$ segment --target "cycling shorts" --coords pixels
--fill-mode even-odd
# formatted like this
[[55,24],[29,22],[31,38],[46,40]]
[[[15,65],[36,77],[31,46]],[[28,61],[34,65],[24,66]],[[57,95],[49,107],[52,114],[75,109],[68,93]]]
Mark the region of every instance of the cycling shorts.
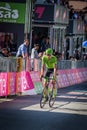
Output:
[[46,81],[47,81],[50,76],[53,75],[54,71],[54,67],[53,69],[48,69],[48,67],[45,73],[44,78]]

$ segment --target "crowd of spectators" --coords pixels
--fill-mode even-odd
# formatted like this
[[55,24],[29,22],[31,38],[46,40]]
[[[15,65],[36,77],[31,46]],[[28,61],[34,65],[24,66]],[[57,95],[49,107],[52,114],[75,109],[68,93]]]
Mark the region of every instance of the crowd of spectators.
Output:
[[[32,49],[31,53],[32,52],[32,50],[34,55],[36,53],[36,52],[34,53],[34,51],[33,50],[35,50],[37,51],[37,55],[38,55],[37,58],[38,56],[37,60],[39,57],[38,58],[40,52],[42,55],[48,47],[49,49],[51,46],[49,37],[46,35],[42,34],[38,33],[40,34],[36,33],[38,34],[33,35],[33,39],[32,43],[33,41],[32,45],[34,45],[35,45],[35,44],[39,46],[37,47],[35,47],[33,46]],[[65,52],[61,52],[61,53],[57,51],[54,49],[53,50],[53,55],[55,55],[56,56],[58,60],[75,60],[73,61],[82,60],[87,60],[87,54],[83,54],[77,49],[79,48],[77,48],[73,50],[73,54],[71,56],[69,53],[69,47],[67,44]],[[66,41],[68,41],[67,39]],[[33,57],[35,56],[33,55]],[[32,56],[30,57],[32,58]]]

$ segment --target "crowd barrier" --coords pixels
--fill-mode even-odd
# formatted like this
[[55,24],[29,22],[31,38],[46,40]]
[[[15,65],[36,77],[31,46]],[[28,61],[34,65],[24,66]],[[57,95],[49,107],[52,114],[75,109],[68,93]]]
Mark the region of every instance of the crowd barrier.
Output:
[[[4,72],[0,73],[0,96],[5,96],[18,94],[20,93],[25,95],[28,94],[28,95],[39,94],[42,92],[43,87],[39,77],[39,73],[41,72],[35,71],[30,72],[28,71],[22,71],[20,72],[7,72],[9,73]],[[62,70],[58,70],[58,74],[59,74],[57,77],[58,84],[58,88],[60,88],[67,87],[72,85],[81,83],[82,82],[87,81],[87,68],[82,68],[78,69],[72,69]]]
[[3,57],[5,58],[1,57],[0,58],[0,72],[16,72],[21,71],[26,69],[26,63],[25,59],[20,58],[19,56],[19,58],[13,57],[7,57],[9,58]]
[[[22,58],[18,58],[14,57],[4,58],[0,57],[0,72],[18,72],[26,70],[27,71],[31,71],[32,69],[30,68],[32,68],[31,63],[32,58],[31,60],[30,58],[26,59],[26,60]],[[73,69],[78,68],[87,68],[87,63],[86,59],[85,61],[80,60],[76,61],[66,60],[60,60],[59,62],[58,60],[57,67],[60,71],[61,70],[71,69],[75,68]],[[32,70],[37,71],[40,71],[41,67],[41,59],[34,59],[34,69]]]
[[[76,69],[81,68],[87,68],[87,61],[86,60],[84,61],[80,60],[76,61],[66,60],[62,60],[58,61],[57,65],[57,69],[62,70],[73,69],[78,68]],[[38,59],[34,59],[34,71],[40,71],[41,67],[41,59],[36,60]],[[31,65],[29,69],[30,71],[31,69]]]
[[[24,59],[22,59],[12,58],[12,61],[9,57],[9,59],[5,58],[7,59],[2,58],[2,60],[0,60],[0,92],[0,96],[5,96],[18,94],[20,93],[26,95],[26,94],[29,95],[39,94],[41,93],[43,88],[42,84],[40,80],[40,72],[41,62],[39,59],[39,61],[35,59],[34,62],[34,70],[32,71],[30,71],[31,67],[30,65],[30,61],[28,58],[26,62]],[[58,88],[60,88],[67,87],[72,85],[81,83],[82,82],[87,81],[87,62],[85,61],[79,61],[73,64],[73,62],[69,61],[62,61],[58,62],[58,74],[57,78],[58,84]],[[4,70],[2,73],[2,69]],[[77,67],[81,66],[80,67],[80,68]],[[60,65],[61,62],[61,67]],[[69,68],[66,68],[67,67]]]

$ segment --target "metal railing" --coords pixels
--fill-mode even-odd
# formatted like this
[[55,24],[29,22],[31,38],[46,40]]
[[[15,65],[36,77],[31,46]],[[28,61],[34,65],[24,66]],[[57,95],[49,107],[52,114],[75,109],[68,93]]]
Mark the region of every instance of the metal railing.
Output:
[[26,69],[26,65],[24,64],[26,64],[25,59],[13,57],[6,57],[8,58],[4,57],[0,57],[0,72],[16,72],[21,71]]
[[64,60],[60,60],[62,61],[59,61],[57,66],[59,70],[60,69],[67,69],[80,68],[87,68],[87,61],[84,61],[80,60],[76,61]]
[[[8,58],[4,57],[6,58],[0,57],[0,72],[18,72],[26,70],[29,70],[30,72],[31,68],[31,59],[29,59],[29,61],[24,60],[26,59],[21,58],[11,57]],[[66,69],[81,68],[87,68],[87,61],[86,60],[84,61],[80,60],[76,61],[64,60],[60,60],[59,62],[58,60],[57,68],[61,70],[62,68],[62,70]],[[34,70],[36,71],[40,71],[41,67],[41,59],[35,59],[34,62]]]
[[[59,62],[58,60],[57,67],[58,69],[62,70],[67,69],[80,68],[87,68],[87,61],[86,60],[84,61],[80,60],[76,61],[66,60],[60,60]],[[38,68],[37,66],[38,70],[38,72],[41,68],[41,60],[38,60]]]

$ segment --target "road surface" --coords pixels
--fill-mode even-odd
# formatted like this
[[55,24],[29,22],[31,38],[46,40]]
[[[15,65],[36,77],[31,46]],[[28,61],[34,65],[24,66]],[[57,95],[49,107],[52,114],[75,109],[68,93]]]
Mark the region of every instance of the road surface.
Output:
[[0,98],[0,130],[87,130],[87,82],[84,83],[80,84],[71,86],[66,88],[60,89],[59,88],[58,93],[56,101],[53,108],[49,108],[48,104],[47,103],[43,109],[41,109],[39,104],[40,96],[41,95],[23,96],[15,96],[8,98]]

